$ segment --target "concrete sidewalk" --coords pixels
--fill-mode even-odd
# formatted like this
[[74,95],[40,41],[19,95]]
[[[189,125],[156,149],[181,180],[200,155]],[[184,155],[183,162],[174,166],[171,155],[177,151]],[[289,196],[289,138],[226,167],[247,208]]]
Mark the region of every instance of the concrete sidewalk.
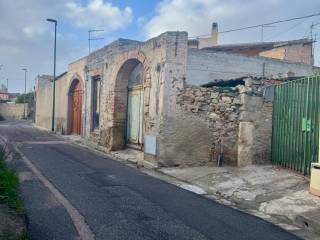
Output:
[[166,168],[158,169],[157,171],[184,182],[197,187],[197,191],[224,204],[232,206],[263,218],[280,226],[306,239],[320,239],[320,198],[312,195],[308,193],[309,181],[304,177],[288,170],[269,165],[267,166],[252,166],[240,168],[234,167],[223,167],[221,168],[208,166],[200,167],[178,168]]

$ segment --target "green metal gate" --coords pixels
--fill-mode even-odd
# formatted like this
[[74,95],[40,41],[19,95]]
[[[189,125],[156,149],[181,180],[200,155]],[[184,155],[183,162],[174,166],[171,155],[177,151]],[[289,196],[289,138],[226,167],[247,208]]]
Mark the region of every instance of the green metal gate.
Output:
[[272,143],[272,162],[302,173],[305,175],[309,175],[311,162],[315,162],[318,160],[319,144],[319,119],[320,107],[320,76],[312,76],[285,83],[275,86],[275,94],[273,108],[273,120]]

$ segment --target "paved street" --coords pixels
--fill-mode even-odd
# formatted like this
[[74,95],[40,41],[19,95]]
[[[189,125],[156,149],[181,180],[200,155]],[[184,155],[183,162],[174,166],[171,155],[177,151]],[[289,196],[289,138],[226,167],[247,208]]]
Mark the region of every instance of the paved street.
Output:
[[[66,203],[37,177],[17,154],[13,163],[22,178],[21,190],[29,220],[30,235],[32,240],[58,239],[63,240],[79,239],[79,227],[85,224],[96,239],[151,239],[205,239],[228,240],[293,240],[298,238],[279,228],[258,218],[238,211],[172,185],[147,175],[134,168],[70,143],[65,140],[38,130],[28,124],[2,122],[0,126],[0,135],[16,146],[41,174],[78,213],[73,215],[65,207]],[[83,217],[83,222],[78,217]]]

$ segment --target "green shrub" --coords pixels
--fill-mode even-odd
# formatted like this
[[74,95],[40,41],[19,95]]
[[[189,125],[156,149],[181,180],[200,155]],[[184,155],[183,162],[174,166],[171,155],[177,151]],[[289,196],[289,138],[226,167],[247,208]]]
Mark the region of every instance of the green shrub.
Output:
[[17,192],[19,181],[17,176],[13,170],[9,169],[5,161],[6,156],[5,151],[5,147],[0,147],[0,201],[3,202],[7,203],[9,207],[14,209],[19,213],[23,213],[23,206],[21,200],[20,200]]

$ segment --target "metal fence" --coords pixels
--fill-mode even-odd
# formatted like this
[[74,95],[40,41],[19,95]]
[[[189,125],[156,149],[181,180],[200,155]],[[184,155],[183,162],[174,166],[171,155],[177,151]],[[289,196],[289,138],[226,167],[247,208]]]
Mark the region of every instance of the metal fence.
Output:
[[272,162],[302,173],[305,175],[309,175],[311,162],[316,162],[318,159],[319,143],[320,99],[320,76],[313,76],[300,79],[275,86],[275,92],[273,110],[273,122],[272,145]]

